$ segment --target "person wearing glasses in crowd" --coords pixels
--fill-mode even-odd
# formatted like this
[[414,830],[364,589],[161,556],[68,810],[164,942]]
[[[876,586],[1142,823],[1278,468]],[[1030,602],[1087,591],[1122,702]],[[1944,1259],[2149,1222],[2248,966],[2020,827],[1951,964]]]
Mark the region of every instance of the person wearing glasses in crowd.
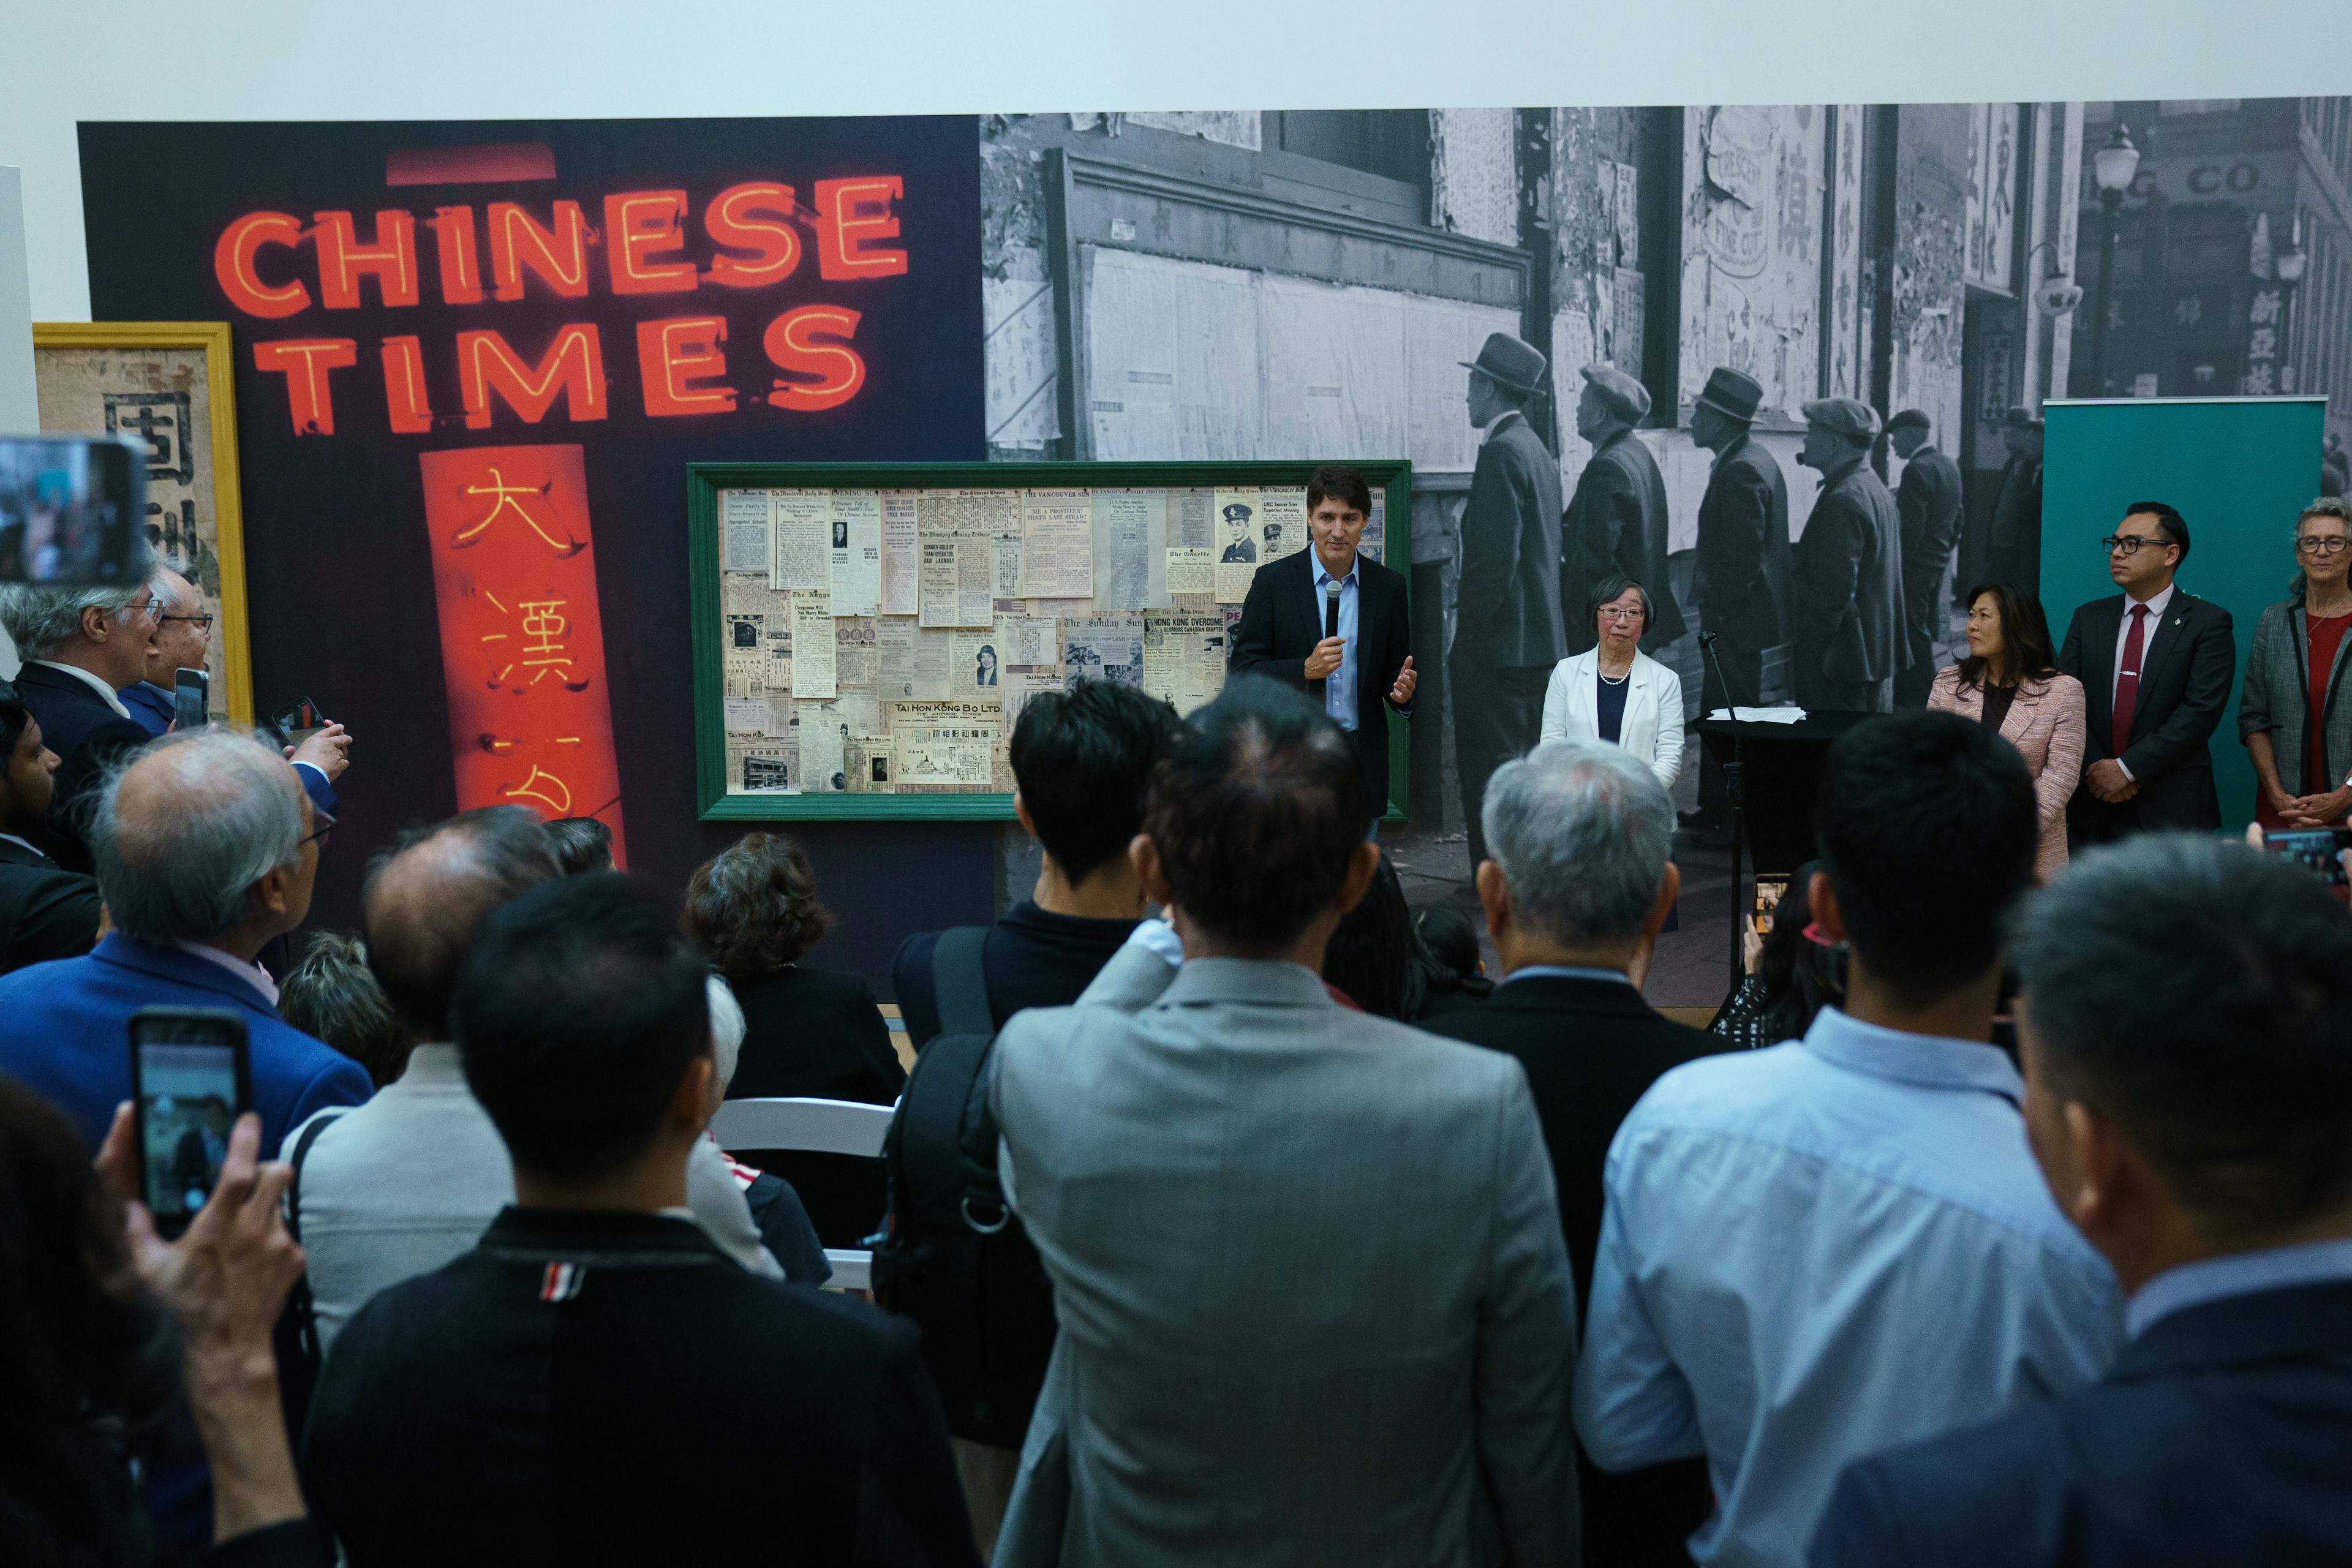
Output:
[[2174,578],[2190,552],[2189,531],[2179,511],[2160,500],[2132,501],[2110,535],[2100,542],[2119,595],[2086,603],[2074,612],[2059,654],[2058,669],[2082,683],[2086,702],[2083,782],[2068,806],[2070,836],[2075,848],[2158,828],[2217,829],[2222,823],[2208,743],[2226,708],[2237,664],[2233,627],[2228,610],[2180,590]]
[[0,622],[24,662],[15,679],[16,697],[41,728],[45,744],[60,758],[52,806],[40,833],[39,847],[69,870],[88,872],[93,864],[86,837],[86,802],[95,792],[110,763],[151,738],[114,693],[143,678],[146,652],[163,605],[143,574],[130,586],[58,586],[23,583],[0,584]]
[[1557,663],[1546,694],[1539,741],[1576,740],[1605,742],[1626,750],[1654,773],[1662,785],[1671,792],[1679,777],[1685,742],[1683,700],[1679,677],[1673,669],[1639,650],[1650,624],[1652,606],[1645,587],[1626,575],[1603,574],[1589,590],[1584,626],[1597,637],[1596,645]]
[[2352,710],[2336,708],[2352,626],[2352,504],[2332,496],[2312,501],[2298,518],[2294,537],[2298,569],[2286,599],[2265,608],[2255,628],[2241,697],[2237,728],[2257,777],[2255,816],[2264,828],[2274,832],[2341,824],[2352,811]]

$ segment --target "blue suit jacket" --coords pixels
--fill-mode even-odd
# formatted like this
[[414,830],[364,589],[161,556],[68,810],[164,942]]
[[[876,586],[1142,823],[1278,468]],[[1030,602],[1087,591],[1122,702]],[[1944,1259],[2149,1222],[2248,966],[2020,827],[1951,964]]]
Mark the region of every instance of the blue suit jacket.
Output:
[[2352,1552],[2352,1284],[2330,1283],[2280,1289],[2209,1302],[2160,1319],[2130,1344],[2106,1378],[2068,1398],[1857,1461],[1845,1469],[1811,1545],[1813,1568],[2072,1564],[2090,1568],[2344,1563]]
[[323,1107],[362,1103],[373,1092],[367,1073],[358,1063],[286,1024],[256,988],[206,959],[114,933],[85,957],[37,964],[0,977],[0,1070],[19,1079],[62,1108],[79,1126],[93,1154],[102,1142],[118,1104],[131,1096],[127,1022],[133,1011],[147,1005],[229,1007],[244,1014],[248,1036],[253,1108],[262,1118],[262,1154],[273,1156],[287,1131]]

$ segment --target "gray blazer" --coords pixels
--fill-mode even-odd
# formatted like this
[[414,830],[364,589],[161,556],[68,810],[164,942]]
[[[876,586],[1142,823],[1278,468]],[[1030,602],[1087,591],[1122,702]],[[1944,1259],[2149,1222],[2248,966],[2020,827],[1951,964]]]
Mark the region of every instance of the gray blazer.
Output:
[[994,1558],[1000,1568],[1173,1563],[1556,1564],[1576,1562],[1580,1534],[1570,1405],[1576,1309],[1548,1158],[1524,1072],[1516,1060],[1339,1007],[1312,973],[1283,962],[1211,958],[1188,961],[1159,1000],[1132,1014],[1103,1005],[1031,1010],[1009,1021],[993,1052],[1003,1183],[1053,1279],[1060,1332]]
[[[2256,732],[2271,732],[2282,785],[2291,796],[2305,794],[2305,758],[2308,732],[2310,651],[2303,595],[2298,592],[2292,599],[2267,606],[2257,622],[2242,684],[2238,725],[2242,742]],[[2352,707],[2338,700],[2352,645],[2352,635],[2338,645],[2326,685],[2326,701],[2322,714],[2327,776],[2322,783],[2323,790],[2334,790],[2352,775]]]

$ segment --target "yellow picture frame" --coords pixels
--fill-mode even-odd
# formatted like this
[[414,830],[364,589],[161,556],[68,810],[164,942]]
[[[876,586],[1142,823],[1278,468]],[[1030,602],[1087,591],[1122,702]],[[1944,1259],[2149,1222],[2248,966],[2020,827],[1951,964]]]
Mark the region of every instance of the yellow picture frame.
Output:
[[[45,362],[56,365],[54,355],[103,351],[134,356],[142,351],[203,352],[205,413],[202,422],[211,479],[212,544],[218,568],[216,641],[226,715],[236,724],[252,725],[255,716],[235,398],[232,332],[226,321],[110,322],[34,322],[33,327],[37,385],[41,382]],[[92,431],[107,428],[103,422],[75,420],[70,428]],[[51,427],[47,413],[52,387],[44,389],[44,428]]]

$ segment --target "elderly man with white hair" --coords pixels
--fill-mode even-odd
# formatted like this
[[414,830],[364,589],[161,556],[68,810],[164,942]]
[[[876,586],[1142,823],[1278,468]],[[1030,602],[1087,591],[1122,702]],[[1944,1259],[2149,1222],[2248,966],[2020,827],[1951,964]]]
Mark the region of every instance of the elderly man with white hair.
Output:
[[[1483,1004],[1423,1023],[1427,1031],[1507,1053],[1525,1067],[1550,1157],[1562,1225],[1582,1304],[1590,1290],[1603,1209],[1603,1168],[1611,1139],[1638,1100],[1666,1071],[1720,1047],[1722,1042],[1658,1015],[1640,994],[1659,928],[1675,904],[1680,873],[1668,858],[1676,826],[1672,801],[1649,763],[1612,743],[1585,740],[1550,742],[1496,771],[1482,806],[1488,858],[1477,868],[1476,887],[1506,977]],[[1703,1462],[1685,1460],[1628,1475],[1609,1475],[1580,1462],[1584,1561],[1601,1563],[1685,1561],[1681,1542],[1706,1519],[1712,1502]]]
[[0,623],[24,662],[14,680],[19,700],[39,723],[47,744],[61,760],[44,849],[70,870],[90,870],[85,807],[111,762],[151,737],[117,696],[119,689],[141,681],[163,601],[143,572],[131,585],[67,586],[0,583]]
[[320,1108],[367,1100],[372,1083],[360,1065],[283,1022],[276,1008],[277,987],[254,960],[267,942],[299,925],[308,912],[320,849],[333,822],[319,816],[286,759],[250,735],[221,726],[154,742],[110,772],[97,792],[91,831],[98,885],[115,930],[85,957],[30,966],[0,979],[0,1070],[23,1079],[73,1115],[94,1154],[120,1103],[131,1096],[126,1024],[145,1006],[227,1008],[242,1017],[249,1045],[252,1108],[261,1116],[264,1149],[274,1149],[288,1129]]

